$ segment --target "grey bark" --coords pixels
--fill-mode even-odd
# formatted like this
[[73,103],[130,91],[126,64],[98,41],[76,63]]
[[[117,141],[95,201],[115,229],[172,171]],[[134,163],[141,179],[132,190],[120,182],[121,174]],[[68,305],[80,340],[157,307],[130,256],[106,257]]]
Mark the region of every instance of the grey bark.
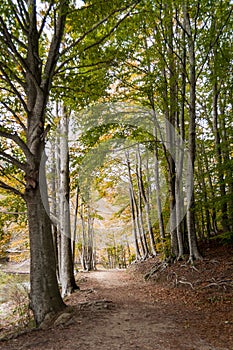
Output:
[[72,250],[71,224],[70,221],[70,205],[69,200],[70,196],[69,175],[69,152],[68,137],[69,133],[68,120],[68,114],[66,109],[63,105],[61,112],[60,127],[60,177],[59,200],[60,213],[59,217],[61,238],[60,273],[60,279],[62,290],[62,297],[71,294],[74,290],[78,288],[75,281],[74,274],[74,270]]
[[190,19],[186,4],[184,4],[184,11],[185,27],[187,35],[188,44],[189,64],[190,69],[189,70],[190,93],[189,102],[189,133],[188,146],[190,158],[189,169],[189,173],[187,177],[188,184],[187,193],[188,204],[187,219],[188,238],[189,246],[189,258],[191,262],[195,259],[202,259],[197,246],[197,242],[195,228],[195,210],[194,187],[194,176],[193,174],[195,162],[196,148],[196,71],[195,48],[195,43],[191,27]]
[[[26,82],[27,106],[27,145],[31,156],[27,160],[26,180],[27,181],[25,197],[27,205],[30,241],[31,262],[30,275],[31,288],[30,297],[31,307],[33,311],[36,324],[40,325],[48,314],[60,311],[64,308],[64,304],[61,298],[58,287],[56,275],[56,264],[52,236],[51,223],[47,213],[43,205],[39,188],[39,172],[41,159],[44,149],[44,140],[46,132],[45,127],[45,111],[52,80],[57,60],[60,45],[63,33],[67,10],[67,3],[65,0],[60,7],[60,13],[57,20],[56,34],[52,40],[46,65],[42,74],[42,63],[39,57],[39,35],[37,27],[36,5],[34,0],[29,0],[27,17],[28,23],[28,36],[27,55],[24,66],[25,70]],[[43,186],[46,194],[46,184],[44,180]]]
[[149,199],[146,193],[143,180],[141,155],[139,146],[138,145],[137,154],[137,178],[139,193],[139,195],[142,199],[144,203],[145,212],[146,216],[147,227],[150,244],[150,250],[153,256],[157,255],[156,254],[154,237],[152,227],[150,216],[150,208]]
[[[160,236],[162,241],[163,242],[165,238],[165,232],[163,216],[162,209],[161,197],[160,178],[159,168],[158,153],[158,146],[155,142],[154,158],[154,172],[155,176],[156,196],[157,211],[158,219],[160,232]],[[155,125],[154,132],[155,141],[157,140],[157,129]]]
[[[213,129],[215,140],[215,145],[216,157],[218,165],[218,178],[220,191],[221,201],[221,219],[222,227],[224,232],[228,232],[230,230],[229,227],[228,220],[229,222],[228,213],[228,204],[226,198],[226,188],[223,171],[223,161],[221,141],[221,140],[219,128],[218,103],[218,97],[219,93],[217,85],[216,77],[214,77],[213,92]],[[214,76],[217,72],[213,72]]]
[[136,260],[140,260],[141,259],[141,255],[138,238],[138,230],[136,222],[136,216],[134,202],[134,196],[131,171],[131,167],[130,163],[129,154],[127,151],[125,155],[126,156],[127,168],[128,172],[129,184],[129,195],[130,207],[132,222],[132,229],[134,238],[136,255]]

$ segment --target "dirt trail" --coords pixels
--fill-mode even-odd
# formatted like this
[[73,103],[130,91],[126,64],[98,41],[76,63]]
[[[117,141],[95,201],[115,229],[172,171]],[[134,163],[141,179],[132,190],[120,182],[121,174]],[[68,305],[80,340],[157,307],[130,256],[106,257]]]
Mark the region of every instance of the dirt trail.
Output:
[[113,271],[99,271],[80,275],[79,279],[80,291],[69,297],[66,302],[74,308],[73,315],[66,314],[56,327],[50,329],[38,330],[22,335],[15,339],[0,343],[0,350],[19,350],[24,349],[47,350],[71,350],[75,349],[84,350],[137,350],[233,350],[233,339],[221,339],[221,323],[225,320],[217,320],[219,328],[219,335],[212,322],[208,322],[209,314],[206,309],[202,311],[200,305],[190,305],[186,300],[181,300],[167,289],[134,277],[131,273],[123,270],[115,270]]

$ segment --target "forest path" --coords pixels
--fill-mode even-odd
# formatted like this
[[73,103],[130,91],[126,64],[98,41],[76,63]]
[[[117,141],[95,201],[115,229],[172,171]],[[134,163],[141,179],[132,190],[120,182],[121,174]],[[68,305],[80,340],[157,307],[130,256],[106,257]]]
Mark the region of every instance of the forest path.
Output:
[[1,350],[31,349],[40,350],[45,349],[68,350],[120,350],[212,350],[228,350],[233,349],[224,342],[218,342],[218,336],[207,322],[209,316],[199,308],[195,307],[164,287],[146,281],[125,270],[110,270],[79,274],[79,283],[81,290],[66,299],[67,304],[72,305],[74,309],[72,317],[64,318],[57,326],[49,329],[39,330],[22,335],[15,339],[0,343]]

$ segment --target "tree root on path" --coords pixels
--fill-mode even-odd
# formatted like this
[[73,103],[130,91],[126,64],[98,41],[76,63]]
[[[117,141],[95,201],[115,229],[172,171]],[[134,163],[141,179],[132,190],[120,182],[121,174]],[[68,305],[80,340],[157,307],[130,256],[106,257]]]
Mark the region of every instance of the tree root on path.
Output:
[[148,280],[156,275],[157,275],[163,272],[169,265],[167,262],[163,261],[164,262],[157,263],[149,272],[144,275],[144,279],[147,280]]

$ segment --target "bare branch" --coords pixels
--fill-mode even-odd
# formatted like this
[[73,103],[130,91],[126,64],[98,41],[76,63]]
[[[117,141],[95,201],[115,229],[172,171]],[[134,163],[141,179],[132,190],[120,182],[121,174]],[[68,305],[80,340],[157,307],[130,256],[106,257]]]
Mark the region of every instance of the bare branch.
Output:
[[[13,215],[17,215],[24,214],[24,215],[28,213],[26,212],[16,212],[18,211],[14,212],[10,211],[0,210],[0,213],[5,214]],[[1,188],[1,184],[0,186]]]
[[1,29],[3,33],[5,40],[5,42],[10,49],[11,49],[12,53],[12,55],[15,55],[19,60],[19,61],[24,68],[28,70],[27,63],[26,65],[26,60],[22,57],[17,49],[14,44],[12,38],[13,40],[13,38],[6,25],[1,15],[0,17],[0,21]]
[[25,163],[20,162],[20,161],[3,151],[0,151],[0,159],[6,160],[8,162],[13,165],[14,165],[20,169],[26,172],[27,168],[27,164]]
[[38,32],[39,37],[40,37],[43,31],[44,27],[46,23],[46,21],[51,10],[55,2],[53,1],[55,0],[51,1],[50,0],[50,4],[49,7],[44,16],[42,21],[41,26]]
[[0,179],[0,188],[2,188],[15,194],[23,198],[24,200],[24,194],[17,189],[11,186],[6,184],[2,181]]
[[[28,29],[28,26],[27,21],[29,21],[29,18],[27,10],[24,5],[24,2],[22,1],[18,1],[17,3],[19,11],[20,14],[25,27],[26,28]],[[11,4],[13,1],[11,0]]]
[[45,65],[44,72],[44,78],[41,85],[43,89],[48,88],[51,82],[54,71],[58,58],[58,53],[60,46],[60,45],[64,31],[66,15],[67,15],[67,11],[66,11],[68,8],[67,1],[62,1],[60,7],[60,13],[56,22],[54,33],[49,50],[47,61]]
[[[0,62],[0,67],[3,71],[4,75],[6,72],[6,70],[8,70],[11,76],[12,77],[22,86],[25,91],[26,85],[24,84],[26,83],[22,81],[13,70],[9,68],[9,66],[2,62]],[[19,62],[15,61],[16,64]],[[23,75],[25,75],[24,72],[23,73],[22,71]],[[9,74],[8,75],[9,77]]]
[[[67,67],[61,70],[59,69],[61,66],[55,71],[55,74],[59,73],[59,74],[64,72],[73,70],[77,69],[81,69],[85,68],[94,67],[98,66],[98,65],[111,64],[113,60],[111,59],[108,60],[100,61],[92,63],[93,64],[81,65],[76,65],[69,67]],[[77,57],[77,55],[73,55],[73,56],[63,62],[64,64],[63,66],[72,60],[72,59]]]
[[[12,4],[12,8],[15,16],[23,32],[26,34],[28,33],[26,26],[26,22],[24,21],[24,17],[22,16],[22,21],[19,15],[18,14],[18,8],[17,10],[13,3],[10,4]],[[23,44],[22,41],[21,44]],[[22,13],[20,14],[22,15]]]
[[0,129],[0,136],[5,138],[13,140],[21,149],[25,155],[28,160],[33,160],[34,158],[33,154],[30,151],[28,147],[24,141],[19,137],[17,133],[12,133],[12,134],[5,131],[1,131]]
[[8,104],[3,101],[0,101],[1,104],[12,114],[14,118],[19,124],[26,133],[26,129],[27,130],[25,125],[24,124],[20,119],[19,117],[15,112]]
[[4,77],[2,77],[2,81],[3,80],[9,84],[9,85],[13,91],[17,96],[22,104],[26,113],[28,113],[27,105],[23,98],[22,99],[22,94],[18,90],[11,81],[10,77],[8,75],[3,67],[1,67],[1,69],[4,75]]

